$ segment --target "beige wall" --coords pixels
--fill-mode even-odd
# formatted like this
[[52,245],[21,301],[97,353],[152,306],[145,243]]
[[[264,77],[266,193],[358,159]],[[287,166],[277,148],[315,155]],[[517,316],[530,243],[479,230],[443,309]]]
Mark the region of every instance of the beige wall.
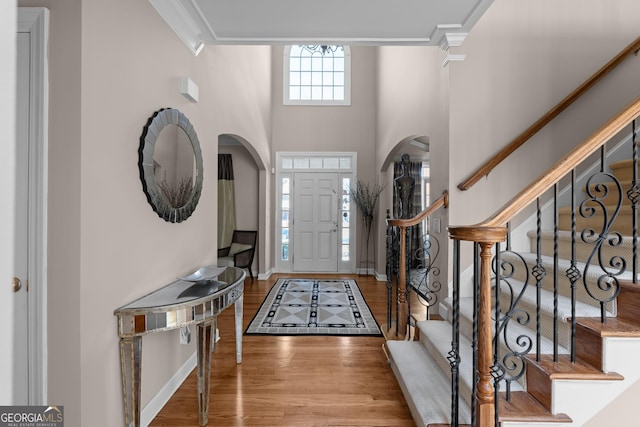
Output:
[[273,144],[272,151],[274,158],[277,151],[311,151],[315,152],[356,151],[358,159],[358,178],[366,183],[374,184],[377,176],[374,166],[375,162],[376,85],[376,47],[351,47],[351,71],[353,76],[358,76],[351,81],[351,106],[283,106],[282,101],[282,80],[283,46],[273,48],[272,64],[273,84]]
[[636,381],[622,394],[616,398],[613,402],[608,405],[586,423],[582,427],[621,426],[632,425],[636,422],[630,420],[636,420],[638,416],[637,399],[640,394],[640,381]]
[[[20,3],[49,6],[51,10],[50,68],[51,74],[50,160],[49,361],[49,401],[64,405],[69,425],[119,426],[123,420],[118,343],[114,309],[165,284],[203,264],[216,261],[217,172],[217,136],[222,133],[236,133],[252,143],[256,152],[269,164],[270,104],[270,47],[208,47],[194,58],[148,2],[63,0]],[[163,222],[153,211],[142,192],[137,163],[140,134],[149,116],[160,107],[176,107],[188,116],[198,135],[204,158],[203,193],[194,214],[181,224]],[[195,346],[179,346],[177,331],[143,337],[143,405],[149,401],[195,350]],[[194,105],[178,93],[179,76],[190,76],[200,87],[200,102]]]
[[[442,66],[444,52],[436,47],[395,47],[379,47],[378,52],[378,92],[376,134],[376,169],[380,170],[387,165],[386,178],[389,185],[383,196],[380,206],[380,216],[385,216],[387,209],[392,210],[393,190],[393,161],[399,160],[401,154],[405,152],[403,141],[418,136],[428,139],[430,147],[431,193],[432,199],[440,196],[448,184],[448,93],[448,68]],[[439,256],[438,265],[442,272],[446,272],[446,250]],[[378,243],[379,247],[384,247],[385,224],[381,222]],[[377,271],[384,273],[385,254],[380,250]],[[437,236],[440,242],[446,247],[447,236],[443,227]],[[446,211],[438,212],[438,217],[446,215]],[[446,284],[446,275],[439,279]]]
[[[452,53],[464,53],[465,61],[450,63],[450,113],[449,182],[450,198],[449,223],[455,225],[475,224],[488,217],[627,103],[640,92],[640,61],[633,57],[532,139],[470,190],[463,192],[456,188],[473,171],[575,89],[637,37],[637,18],[640,14],[640,3],[633,0],[606,1],[596,0],[589,2],[589,6],[578,0],[565,1],[560,4],[552,0],[531,0],[516,2],[496,0],[475,26],[461,47],[451,49]],[[470,263],[471,246],[465,245],[463,268]]]
[[640,92],[640,82],[637,78],[640,62],[635,58],[631,59],[584,98],[564,113],[476,186],[464,194],[455,188],[472,171],[534,122],[637,37],[637,18],[640,14],[640,4],[633,0],[608,1],[598,0],[589,2],[589,7],[579,0],[564,1],[560,4],[551,0],[515,2],[497,0],[477,23],[461,47],[451,50],[466,54],[465,61],[451,64],[451,90],[450,185],[452,196],[451,222],[455,224],[474,224],[484,219],[579,142]]
[[[440,139],[443,127],[438,112],[439,104],[436,96],[439,90],[440,82],[439,76],[442,72],[442,51],[435,47],[417,47],[386,46],[378,48],[377,66],[378,70],[377,87],[378,96],[376,129],[377,151],[376,168],[381,170],[388,156],[395,148],[397,144],[408,137],[425,136],[436,145]],[[397,153],[398,160],[401,153]]]

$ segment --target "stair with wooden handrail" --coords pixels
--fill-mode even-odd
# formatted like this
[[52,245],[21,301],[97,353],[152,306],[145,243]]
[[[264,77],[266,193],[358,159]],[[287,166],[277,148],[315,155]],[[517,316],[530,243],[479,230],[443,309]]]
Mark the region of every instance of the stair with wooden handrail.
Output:
[[633,54],[637,56],[640,46],[640,37],[638,37],[624,49],[602,67],[588,79],[530,126],[507,145],[487,161],[474,172],[464,181],[457,186],[460,190],[465,191],[469,189],[478,182],[481,178],[486,176],[496,167],[514,152],[576,101],[579,99],[601,80]]
[[[448,229],[454,246],[453,282],[450,297],[441,303],[443,320],[426,320],[417,323],[419,341],[395,341],[386,343],[392,367],[418,425],[470,425],[494,427],[496,419],[502,426],[573,425],[582,425],[627,387],[640,379],[640,370],[634,361],[640,356],[640,307],[638,215],[639,189],[636,120],[640,115],[639,97],[610,120],[484,222],[469,226],[453,226]],[[471,242],[474,252],[473,283],[462,284],[459,261],[464,242]],[[617,143],[622,134],[620,144],[630,147],[629,161],[610,163],[603,147],[606,142]],[[535,230],[510,229],[510,221],[533,205]],[[530,247],[514,249],[506,237],[514,233],[530,234]],[[576,178],[576,169],[599,151],[600,159],[581,180]],[[558,183],[564,178],[569,181],[567,202],[560,201],[563,192]],[[448,397],[441,391],[445,385],[452,390]]]

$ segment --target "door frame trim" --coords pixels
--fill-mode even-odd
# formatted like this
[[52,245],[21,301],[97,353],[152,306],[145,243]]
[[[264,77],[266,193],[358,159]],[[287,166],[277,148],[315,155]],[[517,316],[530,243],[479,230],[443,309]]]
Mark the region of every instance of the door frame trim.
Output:
[[[288,175],[293,178],[296,172],[338,172],[339,183],[337,187],[342,188],[342,178],[349,175],[354,183],[357,178],[357,152],[323,152],[307,151],[295,152],[284,151],[275,153],[276,163],[271,172],[275,172],[274,193],[274,220],[275,230],[273,242],[275,272],[288,273],[294,272],[292,263],[280,259],[281,229],[281,199],[282,195],[281,178]],[[329,158],[333,159],[340,158],[350,158],[350,168],[339,167],[334,169],[322,167],[318,168],[313,167],[284,169],[282,163],[282,158]],[[341,261],[340,253],[338,253],[338,273],[354,273],[356,269],[357,248],[355,243],[357,234],[357,225],[355,222],[350,228],[350,261]],[[341,226],[338,231],[338,243],[340,240]],[[352,210],[353,219],[357,211]],[[293,237],[289,236],[291,243]],[[339,244],[335,250],[339,250]]]
[[48,71],[49,9],[41,7],[19,7],[17,31],[31,33],[30,57],[31,65],[30,84],[29,160],[29,226],[29,251],[28,256],[30,285],[28,295],[29,313],[28,317],[29,375],[29,405],[45,405],[47,401],[48,375],[47,369],[48,353],[47,312],[47,246],[48,198],[48,110],[49,98]]

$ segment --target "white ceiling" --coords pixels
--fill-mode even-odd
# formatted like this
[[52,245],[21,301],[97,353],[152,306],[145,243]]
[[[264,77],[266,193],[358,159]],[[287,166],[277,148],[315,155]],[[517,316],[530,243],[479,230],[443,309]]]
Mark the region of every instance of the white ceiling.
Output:
[[195,55],[207,44],[329,44],[368,45],[424,45],[439,46],[444,49],[461,44],[471,28],[494,0],[267,0],[148,0]]

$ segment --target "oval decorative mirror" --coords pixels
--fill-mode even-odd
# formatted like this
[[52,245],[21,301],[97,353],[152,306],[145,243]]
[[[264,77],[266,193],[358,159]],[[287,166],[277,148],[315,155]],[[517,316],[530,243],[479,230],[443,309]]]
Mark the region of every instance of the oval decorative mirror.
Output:
[[187,219],[193,212],[199,200],[202,189],[203,177],[203,164],[201,148],[197,136],[193,127],[186,116],[177,109],[168,108],[159,110],[152,115],[144,127],[140,140],[139,155],[139,167],[143,190],[154,211],[162,218],[169,222],[181,222]]

